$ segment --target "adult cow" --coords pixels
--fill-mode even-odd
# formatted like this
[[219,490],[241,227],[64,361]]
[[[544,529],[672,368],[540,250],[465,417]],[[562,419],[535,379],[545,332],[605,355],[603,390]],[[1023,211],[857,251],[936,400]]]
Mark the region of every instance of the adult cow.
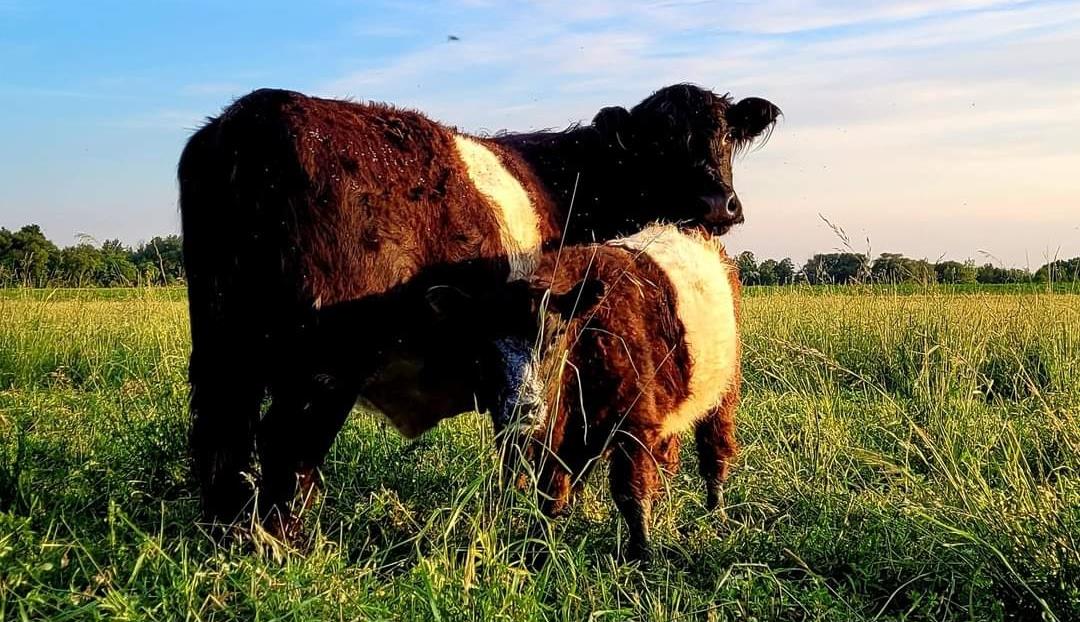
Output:
[[359,300],[391,295],[405,283],[427,278],[440,283],[449,272],[481,289],[531,274],[542,250],[558,243],[609,239],[659,219],[706,226],[720,234],[744,219],[732,182],[731,155],[771,129],[780,109],[761,98],[734,100],[689,84],[664,87],[628,111],[620,107],[603,108],[590,123],[559,132],[508,134],[486,139],[465,135],[411,111],[386,106],[315,98],[284,90],[259,90],[240,98],[191,137],[179,162],[180,203],[191,320],[191,448],[206,518],[226,524],[239,516],[252,494],[246,482],[256,448],[261,466],[260,507],[283,520],[272,523],[287,535],[292,525],[288,507],[297,489],[308,499],[319,467],[351,408],[361,393],[382,409],[405,435],[417,435],[444,417],[469,409],[474,370],[439,364],[437,352],[423,360],[395,356],[403,342],[431,337],[443,348],[453,345],[436,325],[404,331],[402,318],[345,327],[329,317]]

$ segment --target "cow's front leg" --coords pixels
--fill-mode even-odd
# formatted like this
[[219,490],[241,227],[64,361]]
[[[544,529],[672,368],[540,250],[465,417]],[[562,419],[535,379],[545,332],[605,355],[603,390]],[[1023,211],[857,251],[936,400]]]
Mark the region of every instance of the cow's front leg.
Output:
[[713,510],[722,504],[722,485],[726,481],[732,460],[739,448],[735,436],[734,413],[739,397],[737,389],[729,393],[718,408],[714,409],[707,417],[698,422],[695,432],[699,467],[699,471],[706,484],[706,509]]

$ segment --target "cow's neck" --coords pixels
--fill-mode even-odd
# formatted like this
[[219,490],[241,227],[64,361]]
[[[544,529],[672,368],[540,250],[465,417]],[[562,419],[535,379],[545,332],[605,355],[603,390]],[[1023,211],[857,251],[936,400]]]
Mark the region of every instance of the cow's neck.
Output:
[[607,239],[623,228],[612,216],[612,211],[622,202],[617,194],[621,183],[614,178],[615,169],[610,148],[604,145],[599,135],[589,125],[560,132],[543,132],[503,135],[496,140],[515,150],[528,164],[556,203],[556,218],[560,226],[569,223],[566,235],[567,242],[576,242]]

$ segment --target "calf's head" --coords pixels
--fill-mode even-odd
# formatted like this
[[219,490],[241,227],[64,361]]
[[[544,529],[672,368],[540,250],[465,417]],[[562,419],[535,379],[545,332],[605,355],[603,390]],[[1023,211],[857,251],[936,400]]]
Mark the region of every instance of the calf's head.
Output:
[[539,336],[546,345],[565,330],[559,321],[561,316],[550,308],[556,301],[566,305],[566,295],[548,295],[546,286],[527,281],[516,281],[481,292],[466,292],[459,288],[442,285],[428,288],[425,293],[425,307],[432,326],[438,329],[427,333],[435,338],[425,338],[422,355],[428,370],[451,379],[450,383],[460,386],[480,410],[489,410],[497,433],[512,426],[519,432],[541,422],[546,410],[547,377],[541,365],[546,357],[540,353],[547,348],[537,346]]
[[620,184],[626,193],[619,208],[627,211],[625,220],[639,227],[659,218],[705,225],[712,233],[723,234],[744,219],[742,205],[734,188],[731,159],[761,137],[766,139],[782,111],[768,100],[752,97],[735,102],[730,98],[690,84],[680,84],[662,88],[628,111],[621,107],[604,108],[594,118],[593,127],[601,134],[620,179],[611,181]]
[[468,291],[449,285],[438,285],[426,289],[423,306],[427,319],[421,323],[433,328],[417,341],[417,358],[424,360],[425,375],[418,384],[422,390],[434,395],[451,397],[458,406],[490,410],[497,427],[502,426],[513,403],[539,398],[536,378],[529,368],[535,362],[534,349],[537,324],[531,311],[528,285],[523,280],[482,291]]
[[476,365],[475,395],[480,409],[489,409],[497,433],[511,427],[514,433],[505,436],[522,439],[540,431],[547,419],[570,342],[603,301],[608,289],[601,279],[589,274],[587,261],[580,266],[562,266],[556,269],[557,257],[551,254],[544,256],[536,275],[528,281],[516,281],[478,296],[467,296],[455,288],[439,287],[428,290],[428,302],[435,316],[454,334],[459,345],[453,349],[453,355]]

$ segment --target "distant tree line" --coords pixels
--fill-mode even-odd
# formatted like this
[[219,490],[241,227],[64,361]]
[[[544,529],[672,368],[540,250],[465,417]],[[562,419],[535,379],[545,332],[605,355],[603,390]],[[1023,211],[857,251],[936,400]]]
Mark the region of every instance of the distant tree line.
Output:
[[744,251],[735,258],[744,285],[781,285],[798,283],[819,284],[881,283],[952,284],[987,284],[1080,281],[1080,257],[1049,262],[1034,272],[1016,268],[1002,268],[989,263],[980,265],[973,261],[949,261],[931,262],[927,260],[909,258],[897,253],[882,253],[872,261],[866,254],[847,252],[815,254],[798,270],[788,257],[781,260],[765,259],[759,263],[752,252]]
[[[0,286],[26,286],[115,287],[139,285],[166,285],[182,283],[184,278],[180,235],[156,237],[135,247],[124,246],[119,240],[107,240],[99,245],[86,241],[62,249],[47,239],[38,225],[30,224],[14,232],[0,227]],[[757,260],[752,252],[744,251],[735,258],[745,285],[884,283],[953,284],[976,283],[1011,283],[1080,281],[1080,257],[1049,262],[1034,272],[972,262],[943,261],[934,263],[923,259],[912,259],[896,253],[882,253],[872,261],[866,254],[847,252],[815,254],[798,269],[790,258]]]
[[84,241],[72,246],[61,248],[46,238],[38,225],[27,225],[16,231],[0,228],[0,286],[23,286],[38,287],[59,286],[82,287],[116,287],[140,285],[165,285],[183,282],[183,269],[180,237],[176,235],[157,237],[135,247],[124,246],[119,240],[107,240],[99,245]]

